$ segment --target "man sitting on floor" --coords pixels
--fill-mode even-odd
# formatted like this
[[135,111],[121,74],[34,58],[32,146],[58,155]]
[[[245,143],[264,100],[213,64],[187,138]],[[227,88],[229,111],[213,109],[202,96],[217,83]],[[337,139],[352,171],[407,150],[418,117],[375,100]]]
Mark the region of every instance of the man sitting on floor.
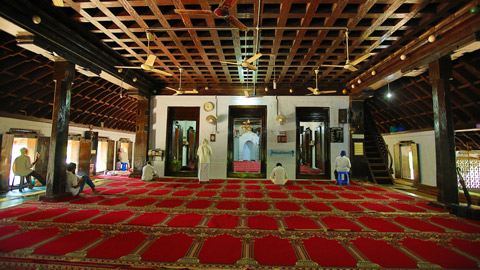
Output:
[[146,181],[150,181],[157,177],[157,173],[154,167],[152,166],[150,160],[142,169],[142,180]]
[[99,193],[99,191],[95,189],[95,186],[91,179],[87,176],[79,176],[75,174],[76,167],[76,163],[70,163],[66,166],[67,172],[66,178],[67,182],[66,189],[67,192],[71,192],[73,196],[77,196],[78,195],[82,192],[86,182],[91,188],[93,193]]
[[272,170],[270,178],[272,182],[276,185],[285,185],[288,180],[287,172],[285,168],[283,168],[281,163],[277,163],[275,168]]

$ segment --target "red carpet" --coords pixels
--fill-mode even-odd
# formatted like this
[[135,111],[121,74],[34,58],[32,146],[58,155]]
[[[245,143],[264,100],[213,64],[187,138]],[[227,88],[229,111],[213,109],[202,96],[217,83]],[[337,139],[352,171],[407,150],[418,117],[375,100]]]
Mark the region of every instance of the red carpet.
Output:
[[250,161],[234,161],[234,170],[235,172],[244,173],[246,172],[251,173],[260,173],[261,167],[259,166],[261,166],[260,162]]
[[462,268],[467,269],[471,269],[478,268],[478,265],[474,262],[464,257],[457,253],[446,248],[445,247],[434,242],[411,238],[408,237],[400,242],[411,250],[418,254],[424,258],[428,261],[438,265],[444,268],[460,269]]
[[115,235],[103,242],[99,245],[95,247],[87,253],[87,257],[97,258],[118,259],[123,256],[130,254],[140,243],[144,241],[147,236],[140,232],[137,231],[133,232],[128,232],[123,234],[119,234]]
[[[417,266],[416,262],[400,251],[394,247],[387,243],[383,241],[364,237],[361,237],[351,241],[369,260],[378,264],[382,267],[391,268],[391,267],[402,268],[416,268]],[[375,249],[371,248],[375,245]]]
[[321,237],[315,236],[310,238],[303,240],[302,241],[308,253],[313,261],[317,262],[320,266],[343,267],[356,267],[357,260],[336,240],[332,240]]
[[198,257],[199,261],[203,263],[214,263],[229,264],[233,264],[241,258],[241,254],[242,246],[241,239],[228,235],[219,235],[219,236],[207,238]]
[[302,165],[300,167],[300,173],[303,174],[322,174],[323,172],[322,170],[309,167]]
[[291,245],[290,244],[289,240],[269,235],[261,238],[256,238],[254,242],[254,258],[262,265],[293,265],[297,262],[297,258]]
[[102,194],[91,194],[90,189],[76,197],[68,197],[53,203],[32,201],[7,209],[0,209],[0,269],[69,269],[73,268],[114,269],[241,269],[262,270],[278,268],[284,270],[330,268],[368,268],[416,269],[429,264],[452,269],[476,269],[480,260],[480,222],[466,220],[430,206],[426,200],[400,193],[392,189],[366,183],[351,182],[351,186],[336,186],[334,181],[291,181],[285,186],[275,186],[268,180],[232,180],[212,179],[209,184],[199,184],[197,179],[171,178],[145,182],[138,179],[122,178],[119,180],[102,180],[98,187]]
[[181,258],[185,256],[194,239],[194,237],[186,235],[182,233],[172,234],[173,235],[160,236],[146,251],[142,253],[142,259],[147,261],[166,262],[174,262]]
[[96,229],[95,230],[79,231],[71,233],[58,239],[41,246],[39,248],[35,249],[34,254],[44,254],[60,256],[68,253],[73,252],[83,247],[97,239],[101,237],[104,234],[100,231]]
[[130,225],[150,226],[157,224],[167,217],[168,215],[162,212],[155,212],[151,213],[146,213],[139,216],[128,223]]

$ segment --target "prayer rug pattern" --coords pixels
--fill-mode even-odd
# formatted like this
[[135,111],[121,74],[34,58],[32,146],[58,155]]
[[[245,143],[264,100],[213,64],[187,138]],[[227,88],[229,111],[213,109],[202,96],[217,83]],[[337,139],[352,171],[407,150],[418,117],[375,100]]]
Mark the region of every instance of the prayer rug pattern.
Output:
[[213,180],[208,184],[198,184],[196,179],[165,178],[150,182],[144,182],[137,178],[111,177],[98,187],[102,194],[92,194],[89,189],[78,197],[65,198],[58,202],[30,202],[0,211],[0,269],[21,269],[44,268],[59,269],[68,268],[165,269],[290,269],[389,268],[402,269],[431,268],[470,269],[480,267],[479,237],[480,223],[462,219],[428,205],[428,201],[381,186],[352,182],[350,186],[337,186],[334,181],[291,181],[285,186],[276,186],[265,180]]

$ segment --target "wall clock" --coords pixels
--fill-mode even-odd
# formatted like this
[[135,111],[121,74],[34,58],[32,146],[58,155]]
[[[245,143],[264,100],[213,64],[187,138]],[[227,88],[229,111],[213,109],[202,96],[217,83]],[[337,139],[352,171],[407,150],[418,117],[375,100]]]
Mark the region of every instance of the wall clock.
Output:
[[204,107],[204,110],[208,112],[213,110],[214,108],[214,104],[211,102],[206,102],[203,107]]

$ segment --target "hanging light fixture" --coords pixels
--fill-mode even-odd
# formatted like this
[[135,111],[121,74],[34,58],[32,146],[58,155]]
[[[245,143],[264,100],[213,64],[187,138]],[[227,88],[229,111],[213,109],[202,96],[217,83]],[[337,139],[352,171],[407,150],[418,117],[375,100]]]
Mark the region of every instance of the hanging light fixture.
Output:
[[391,91],[390,93],[389,83],[387,86],[387,98],[389,98],[389,100],[392,96]]

